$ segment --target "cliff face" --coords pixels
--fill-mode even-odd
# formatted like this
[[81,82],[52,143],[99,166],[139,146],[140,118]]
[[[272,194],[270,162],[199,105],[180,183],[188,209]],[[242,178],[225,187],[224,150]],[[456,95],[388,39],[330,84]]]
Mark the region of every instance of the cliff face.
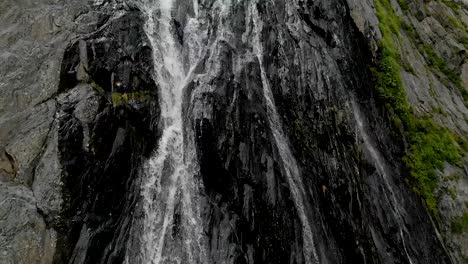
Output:
[[375,0],[209,1],[49,1],[23,2],[4,0],[0,5],[0,54],[2,58],[0,96],[0,263],[462,263],[468,259],[467,212],[468,192],[467,149],[468,3],[464,1]]

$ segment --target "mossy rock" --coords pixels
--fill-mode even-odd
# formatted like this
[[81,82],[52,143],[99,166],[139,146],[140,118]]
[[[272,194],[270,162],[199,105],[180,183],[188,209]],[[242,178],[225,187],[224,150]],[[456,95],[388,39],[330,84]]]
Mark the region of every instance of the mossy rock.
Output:
[[[423,198],[430,212],[438,219],[438,199],[435,192],[440,180],[436,173],[436,169],[443,169],[445,163],[458,164],[461,159],[461,149],[456,141],[456,137],[448,130],[434,123],[432,119],[417,117],[414,113],[406,94],[400,74],[401,64],[400,55],[397,48],[400,37],[400,31],[401,21],[394,11],[389,0],[375,0],[378,15],[380,22],[380,27],[383,37],[380,43],[380,51],[377,66],[372,69],[375,85],[381,99],[389,111],[393,124],[398,130],[403,129],[406,140],[409,144],[407,153],[403,160],[410,171],[410,177],[407,181],[415,192]],[[427,56],[430,64],[444,74],[452,82],[458,87],[460,83],[460,77],[448,67],[446,62],[436,54],[430,46],[423,44],[423,49]],[[408,32],[412,33],[412,28],[407,25]]]
[[151,101],[152,97],[150,92],[148,91],[134,91],[136,92],[123,93],[117,92],[113,92],[111,95],[111,100],[114,107],[123,106],[121,105],[126,105],[133,102],[142,103],[147,103]]

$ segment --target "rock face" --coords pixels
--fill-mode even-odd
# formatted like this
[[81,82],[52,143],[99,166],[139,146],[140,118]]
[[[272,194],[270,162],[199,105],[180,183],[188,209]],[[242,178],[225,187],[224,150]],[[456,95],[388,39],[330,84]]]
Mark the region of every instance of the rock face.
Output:
[[434,174],[441,179],[437,191],[439,216],[433,216],[407,180],[410,174],[403,158],[411,149],[404,133],[393,125],[386,101],[379,95],[373,71],[382,50],[382,1],[299,0],[249,1],[178,0],[82,1],[41,0],[31,3],[6,0],[0,4],[0,54],[2,58],[0,92],[0,263],[462,263],[468,259],[467,227],[453,228],[467,210],[468,184],[466,148],[461,144],[467,140],[466,76],[468,7],[466,2],[426,1],[386,1],[401,19],[401,34],[398,38],[402,82],[415,115],[430,119],[457,137],[463,157],[458,164],[446,164]]
[[1,154],[0,221],[0,244],[2,249],[0,255],[0,263],[51,263],[54,255],[56,243],[56,232],[46,224],[42,211],[52,215],[57,215],[60,208],[62,194],[60,184],[60,169],[57,159],[57,132],[54,119],[56,110],[56,104],[53,97],[58,88],[58,75],[65,47],[80,26],[75,21],[79,14],[89,9],[86,4],[75,1],[68,3],[61,1],[39,1],[35,3],[12,1],[2,1],[0,15],[2,27],[0,49],[2,65],[0,70],[2,77],[0,88],[0,150]]

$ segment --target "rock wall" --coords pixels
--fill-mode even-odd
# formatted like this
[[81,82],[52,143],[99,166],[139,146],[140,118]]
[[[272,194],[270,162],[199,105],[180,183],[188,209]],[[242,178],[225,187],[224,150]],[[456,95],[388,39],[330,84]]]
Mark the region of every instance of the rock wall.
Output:
[[138,193],[138,179],[143,159],[151,153],[158,137],[156,129],[159,115],[157,89],[152,76],[151,50],[147,45],[147,40],[142,28],[142,14],[126,5],[111,2],[99,3],[44,1],[33,6],[26,3],[6,2],[2,23],[9,25],[2,34],[2,56],[10,62],[3,67],[1,132],[2,138],[1,239],[2,251],[0,263],[95,263],[104,258],[108,263],[123,262],[124,240],[128,237],[129,221],[124,218],[132,214]]
[[[204,56],[195,69],[185,92],[184,113],[187,135],[194,135],[200,176],[203,185],[202,220],[208,243],[206,251],[212,263],[463,263],[468,257],[467,228],[453,228],[467,211],[468,161],[463,144],[467,139],[467,43],[468,8],[466,1],[387,1],[400,18],[400,36],[395,39],[401,59],[401,76],[407,97],[416,116],[433,120],[456,136],[463,156],[458,164],[446,164],[435,173],[440,180],[436,190],[440,220],[431,215],[408,181],[410,172],[402,159],[410,150],[405,133],[392,124],[392,115],[376,88],[372,69],[377,65],[382,48],[382,17],[374,0],[228,1],[199,0],[197,13],[190,1],[175,1],[174,32],[186,60],[191,57],[183,41],[191,41],[186,33],[189,17],[198,16],[203,33]],[[145,16],[136,1],[77,1],[43,0],[34,2],[4,0],[0,5],[0,55],[2,59],[0,91],[0,263],[122,263],[139,254],[141,220],[145,216],[140,204],[143,165],[155,149],[161,132],[158,86],[154,73],[151,45],[144,31]],[[309,226],[311,237],[304,236]]]
[[38,1],[34,3],[26,1],[2,1],[0,19],[2,27],[0,49],[2,65],[0,70],[2,77],[0,92],[0,143],[2,151],[2,178],[0,192],[0,243],[2,250],[0,257],[0,263],[51,263],[55,252],[57,236],[57,232],[47,225],[44,213],[55,215],[59,213],[62,200],[60,173],[60,165],[58,161],[56,117],[57,106],[54,97],[58,89],[59,73],[64,50],[71,38],[86,26],[82,21],[84,16],[80,15],[88,12],[89,8],[86,4],[76,0],[68,3],[61,1]]

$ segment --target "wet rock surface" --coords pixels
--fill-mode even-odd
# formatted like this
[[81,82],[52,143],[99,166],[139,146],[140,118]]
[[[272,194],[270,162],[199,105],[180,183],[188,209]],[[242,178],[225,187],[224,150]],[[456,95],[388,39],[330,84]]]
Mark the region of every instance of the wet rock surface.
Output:
[[[65,51],[59,88],[62,93],[58,98],[58,149],[60,162],[63,167],[62,179],[64,199],[60,218],[51,223],[59,231],[57,252],[54,259],[58,263],[66,262],[75,263],[122,263],[126,246],[125,242],[129,235],[130,219],[139,195],[139,178],[142,162],[154,148],[157,137],[158,107],[157,103],[156,86],[151,75],[151,51],[147,46],[146,37],[142,29],[142,19],[139,12],[127,10],[121,14],[100,18],[108,21],[96,32],[79,39]],[[136,93],[145,95],[136,97],[131,95]]]
[[[141,160],[154,149],[158,115],[156,87],[151,75],[151,51],[146,45],[140,13],[131,11],[127,6],[111,2],[95,5],[91,2],[73,1],[69,3],[45,1],[34,7],[6,2],[9,8],[2,18],[9,27],[2,34],[9,43],[2,43],[2,56],[6,56],[18,65],[11,64],[3,69],[4,75],[2,94],[1,142],[2,146],[1,173],[2,181],[1,196],[1,263],[96,263],[102,258],[111,264],[122,260],[122,241],[126,237],[129,223],[124,216],[131,213],[138,191],[134,190],[140,170]],[[21,20],[32,14],[36,15],[38,22],[30,29],[27,24],[21,25]],[[32,52],[26,53],[26,41],[31,41]],[[138,96],[130,96],[134,93],[142,94]],[[31,40],[22,36],[31,36]]]
[[[365,39],[352,20],[347,6],[341,2],[319,1],[305,1],[292,4],[277,2],[256,4],[240,4],[234,8],[232,18],[222,25],[230,34],[223,35],[225,41],[213,33],[214,45],[206,64],[208,80],[198,78],[194,91],[198,96],[194,105],[209,105],[200,113],[195,112],[197,144],[200,154],[200,166],[210,201],[207,210],[207,230],[217,231],[209,233],[211,242],[221,247],[211,248],[216,264],[228,259],[230,263],[265,263],[304,262],[306,253],[300,240],[290,240],[302,226],[297,221],[297,212],[287,210],[295,206],[287,180],[286,164],[282,163],[278,152],[283,150],[276,146],[263,95],[260,65],[255,53],[256,46],[244,46],[247,39],[255,39],[254,25],[249,21],[250,8],[257,8],[264,25],[260,35],[264,51],[261,55],[281,121],[286,130],[300,168],[300,175],[305,187],[305,212],[313,223],[312,231],[319,263],[346,263],[405,262],[450,263],[449,257],[435,234],[431,223],[416,196],[406,189],[401,177],[404,173],[399,158],[403,151],[401,143],[386,125],[385,117],[373,96],[370,72],[365,69],[372,64]],[[365,128],[378,144],[383,160],[376,161],[361,140],[356,118],[357,110],[366,114]],[[379,171],[382,162],[391,172]],[[424,240],[426,247],[413,246]],[[355,100],[359,106],[355,109],[351,106]],[[214,69],[220,68],[224,70],[218,73]],[[241,65],[235,69],[229,65]],[[219,251],[227,247],[231,250]]]
[[[466,233],[457,234],[450,231],[452,220],[463,215],[468,195],[466,157],[462,166],[447,165],[438,175],[445,179],[439,188],[442,225],[434,223],[422,202],[404,181],[408,174],[401,159],[408,149],[401,133],[392,126],[382,101],[376,95],[370,68],[374,66],[381,36],[374,1],[307,0],[287,1],[200,1],[195,5],[190,1],[175,1],[171,26],[186,67],[192,66],[189,42],[199,37],[202,56],[195,66],[184,91],[183,113],[186,142],[193,135],[198,171],[196,178],[202,183],[201,214],[208,263],[461,263],[466,256]],[[0,54],[2,58],[0,88],[0,263],[133,263],[145,242],[141,219],[147,217],[141,205],[144,163],[153,156],[161,134],[160,86],[154,72],[153,48],[145,30],[145,15],[138,1],[40,1],[35,4],[5,0],[0,9]],[[400,50],[409,66],[402,74],[408,97],[417,114],[423,116],[433,112],[434,121],[461,137],[466,137],[466,102],[461,91],[442,74],[430,69],[427,59],[407,32],[403,32]],[[466,47],[459,41],[462,33],[443,22],[443,15],[454,11],[439,1],[410,1],[407,14],[392,2],[406,23],[411,25],[461,77],[462,86],[466,91]],[[170,236],[177,237],[182,229],[176,209]],[[193,17],[198,17],[199,36],[192,36]],[[465,7],[460,14],[468,17]],[[456,190],[456,197],[446,190]]]

